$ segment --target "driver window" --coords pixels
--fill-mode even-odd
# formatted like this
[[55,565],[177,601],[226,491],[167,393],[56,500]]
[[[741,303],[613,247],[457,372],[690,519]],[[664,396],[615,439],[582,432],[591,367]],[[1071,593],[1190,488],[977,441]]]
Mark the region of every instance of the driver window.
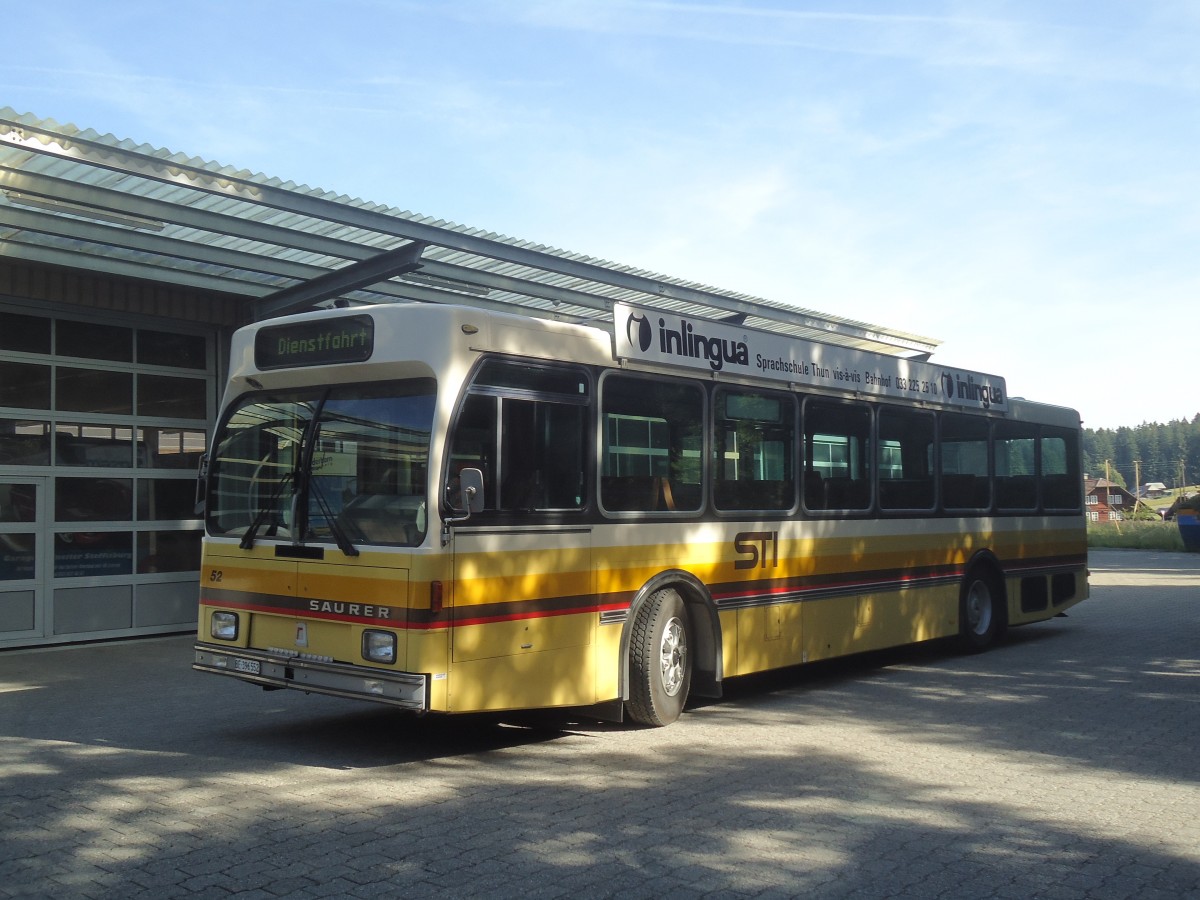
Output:
[[490,360],[481,367],[462,404],[452,437],[447,485],[447,505],[457,509],[457,475],[465,467],[479,468],[484,477],[485,511],[517,513],[580,510],[588,503],[586,487],[590,392],[587,377],[580,370],[501,360]]

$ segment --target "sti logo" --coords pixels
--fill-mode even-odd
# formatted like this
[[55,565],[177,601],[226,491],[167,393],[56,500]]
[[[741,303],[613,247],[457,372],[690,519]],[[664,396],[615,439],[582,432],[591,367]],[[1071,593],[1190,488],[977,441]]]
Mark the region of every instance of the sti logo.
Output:
[[652,326],[646,316],[639,314],[630,314],[626,326],[627,338],[631,346],[637,347],[644,353],[650,349],[653,338]]

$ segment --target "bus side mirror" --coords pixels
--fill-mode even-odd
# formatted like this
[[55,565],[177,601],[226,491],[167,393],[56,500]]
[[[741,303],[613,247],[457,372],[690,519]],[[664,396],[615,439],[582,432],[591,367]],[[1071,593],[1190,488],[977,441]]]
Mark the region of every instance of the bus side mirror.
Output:
[[207,480],[209,464],[209,457],[207,453],[201,455],[198,467],[197,476],[195,498],[194,513],[198,515],[203,515],[205,511],[205,506],[207,491]]
[[[458,473],[457,498],[451,498],[455,512],[462,514],[444,519],[442,530],[442,543],[445,547],[450,539],[451,526],[465,522],[474,514],[482,512],[485,507],[485,495],[482,471],[477,468],[464,468]],[[449,484],[447,490],[448,496],[453,488]]]
[[477,468],[465,468],[459,472],[461,502],[465,511],[468,515],[480,513],[485,509],[485,496],[483,476],[481,470]]

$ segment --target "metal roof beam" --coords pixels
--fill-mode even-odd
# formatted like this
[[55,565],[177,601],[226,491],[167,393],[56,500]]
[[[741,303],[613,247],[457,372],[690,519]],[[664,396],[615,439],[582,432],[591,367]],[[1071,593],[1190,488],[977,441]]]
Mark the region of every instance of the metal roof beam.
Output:
[[310,309],[316,303],[387,280],[393,276],[417,270],[422,266],[420,259],[427,245],[422,242],[415,242],[380,254],[276,292],[255,302],[253,316],[255,320]]
[[[84,224],[74,217],[87,215],[78,207],[96,209],[98,216],[113,210],[159,222],[163,222],[216,234],[225,234],[287,249],[296,248],[337,258],[361,261],[372,258],[373,248],[356,243],[153,199],[0,166],[0,186],[49,201],[42,209],[60,199],[72,204],[67,216],[48,215],[65,223]],[[425,258],[422,262],[423,274],[468,284],[508,291],[551,301],[607,311],[611,310],[612,300],[599,295]],[[113,227],[111,234],[130,235],[124,241],[149,247],[152,239],[167,241],[169,237]],[[246,270],[284,274],[265,262],[272,257],[264,256],[260,265],[233,264]],[[199,257],[215,249],[201,242],[182,242],[197,249],[193,255]],[[0,204],[0,217],[17,211]],[[190,255],[169,251],[170,255],[186,259]],[[299,278],[311,277],[308,273],[291,276]]]
[[[189,282],[198,287],[198,279],[214,276],[198,267],[209,266],[236,272],[306,282],[329,272],[325,268],[281,258],[193,242],[88,220],[0,203],[0,225],[17,231],[10,244],[21,247],[20,257],[46,261],[51,253],[55,263],[73,268],[102,270],[110,267],[115,255],[104,251],[110,248],[131,253],[150,254],[163,260],[153,265],[165,273],[197,273]],[[501,311],[514,309],[512,302],[471,300],[457,290],[456,284],[469,289],[475,280],[459,266],[422,260],[422,274],[446,280],[447,284],[385,281],[372,284],[368,292],[377,296],[372,302],[406,301],[456,303]],[[605,310],[605,304],[597,298],[564,289],[546,288],[535,292],[561,306],[574,308],[576,312],[524,308],[532,313],[557,320],[579,321],[583,309]],[[239,278],[232,282],[222,282],[225,291],[255,297],[276,289],[272,285]],[[480,273],[487,289],[518,290],[530,287],[516,279]],[[87,243],[96,249],[72,251],[39,243],[32,238],[39,235]],[[146,273],[135,270],[131,273],[144,278]],[[121,266],[121,273],[130,274],[128,267]],[[369,248],[353,245],[364,252]]]

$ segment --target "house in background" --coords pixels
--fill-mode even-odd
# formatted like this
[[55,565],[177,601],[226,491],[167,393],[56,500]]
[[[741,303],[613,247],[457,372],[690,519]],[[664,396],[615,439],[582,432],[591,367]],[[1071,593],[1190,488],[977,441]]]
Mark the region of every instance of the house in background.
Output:
[[1138,499],[1125,488],[1110,480],[1102,478],[1090,478],[1085,476],[1085,508],[1089,521],[1095,522],[1108,521],[1121,521],[1128,515],[1132,515]]
[[1138,488],[1137,495],[1141,499],[1152,499],[1164,497],[1168,492],[1168,488],[1164,483],[1158,482],[1147,483]]

